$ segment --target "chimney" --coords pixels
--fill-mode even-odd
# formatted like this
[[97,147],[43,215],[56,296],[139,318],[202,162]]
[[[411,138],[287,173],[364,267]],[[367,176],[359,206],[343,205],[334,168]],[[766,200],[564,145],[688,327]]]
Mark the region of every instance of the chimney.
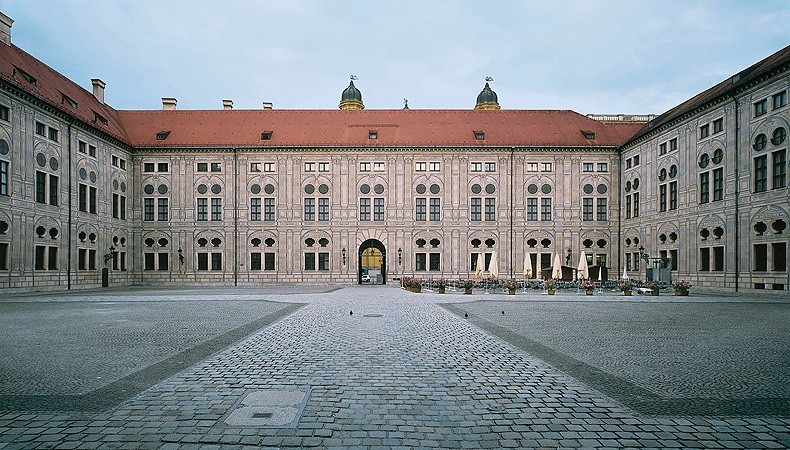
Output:
[[223,100],[223,109],[226,110],[232,110],[233,108],[233,101],[231,100]]
[[91,79],[93,87],[93,94],[96,99],[102,104],[104,104],[104,92],[106,84],[102,80],[98,79]]
[[269,110],[273,109],[273,105],[272,102],[263,102],[263,109],[265,110]]
[[1,12],[0,13],[0,41],[9,46],[11,45],[11,28],[14,21],[10,18]]
[[162,98],[163,110],[175,110],[176,108],[177,103],[177,99],[173,98]]

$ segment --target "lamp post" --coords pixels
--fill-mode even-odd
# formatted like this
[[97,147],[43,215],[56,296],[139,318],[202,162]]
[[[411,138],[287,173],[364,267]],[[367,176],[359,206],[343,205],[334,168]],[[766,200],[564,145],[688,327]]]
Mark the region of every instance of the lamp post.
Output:
[[346,260],[347,262],[346,255],[346,248],[342,248],[341,252],[342,254],[342,262],[345,267],[346,264]]
[[645,278],[647,281],[647,264],[649,261],[649,254],[645,253],[645,249],[643,245],[640,245],[639,250],[640,259],[644,260],[644,264],[646,272]]
[[398,248],[397,252],[398,254],[398,265],[400,266],[401,270],[401,276],[400,278],[401,288],[403,288],[403,275],[402,256],[402,248]]
[[110,245],[112,246],[109,249],[109,253],[106,253],[104,256],[104,261],[105,265],[113,258],[115,253],[115,249],[114,246]]

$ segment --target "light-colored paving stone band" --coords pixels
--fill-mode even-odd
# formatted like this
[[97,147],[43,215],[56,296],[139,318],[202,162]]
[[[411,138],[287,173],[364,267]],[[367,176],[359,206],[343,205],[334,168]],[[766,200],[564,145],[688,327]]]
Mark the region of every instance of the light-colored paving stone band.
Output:
[[[329,293],[291,296],[280,300],[310,304],[231,347],[157,384],[111,410],[96,414],[56,414],[24,412],[0,412],[0,448],[118,448],[209,449],[232,448],[349,448],[354,449],[421,448],[786,448],[790,443],[790,420],[784,417],[716,418],[643,417],[435,304],[480,299],[456,296],[408,293],[388,287],[352,287]],[[312,389],[298,426],[293,429],[233,428],[221,420],[247,389]]]

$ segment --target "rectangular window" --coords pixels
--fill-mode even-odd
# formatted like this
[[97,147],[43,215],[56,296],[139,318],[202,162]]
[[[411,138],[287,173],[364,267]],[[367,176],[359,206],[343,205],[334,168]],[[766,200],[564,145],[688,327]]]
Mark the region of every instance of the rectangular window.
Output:
[[327,162],[319,162],[318,165],[318,171],[321,172],[329,172],[329,163]]
[[415,198],[415,205],[416,209],[415,214],[415,221],[426,221],[426,210],[427,200],[424,198]]
[[124,170],[125,172],[126,168],[126,160],[124,159],[119,159],[119,165],[120,169]]
[[92,145],[89,145],[88,148],[88,155],[92,157],[96,157],[96,147]]
[[470,171],[473,172],[482,172],[482,163],[480,162],[472,162],[470,166]]
[[208,172],[208,163],[203,163],[199,162],[198,164],[197,162],[197,172]]
[[638,166],[640,163],[640,157],[639,155],[635,155],[634,157],[633,155],[633,164],[634,166]]
[[633,196],[633,216],[634,218],[639,217],[639,193],[634,193]]
[[329,221],[329,198],[318,198],[318,221]]
[[11,120],[10,119],[10,108],[6,106],[2,105],[0,105],[0,120],[7,121]]
[[119,208],[120,214],[120,219],[122,220],[126,220],[126,197],[124,196],[120,196],[120,204]]
[[430,171],[440,171],[440,162],[431,162],[430,161],[429,166]]
[[221,172],[221,163],[213,162],[211,164],[211,172]]
[[304,221],[315,221],[315,198],[304,198]]
[[8,162],[4,161],[0,161],[0,195],[9,195],[9,166]]
[[755,271],[763,272],[767,271],[768,264],[767,253],[767,244],[753,244],[754,254],[754,262]]
[[787,269],[787,264],[786,243],[782,242],[780,243],[772,243],[773,263],[772,271],[785,272]]
[[154,198],[144,198],[144,221],[154,221]]
[[120,266],[120,270],[123,271],[127,271],[126,260],[127,255],[126,252],[119,252]]
[[596,255],[596,265],[599,266],[606,266],[606,254],[600,254]]
[[430,221],[440,221],[440,216],[441,198],[430,198]]
[[58,141],[58,130],[50,127],[48,131],[48,135],[49,139],[54,141]]
[[718,272],[724,271],[724,247],[713,247],[713,271],[720,271]]
[[663,212],[667,210],[667,186],[668,185],[664,184],[659,186],[659,211]]
[[544,172],[551,172],[552,170],[552,163],[541,163],[541,171]]
[[709,124],[704,124],[706,125],[702,125],[699,129],[699,138],[702,139],[707,138],[709,135]]
[[527,198],[527,202],[526,219],[528,221],[538,221],[538,198]]
[[307,172],[314,172],[315,170],[315,163],[313,162],[305,162],[304,165],[304,171]]
[[631,216],[631,206],[632,202],[631,201],[632,199],[630,195],[629,195],[625,197],[625,219],[629,219]]
[[607,198],[597,198],[597,221],[607,221]]
[[93,214],[97,214],[97,188],[93,186],[89,187],[89,212]]
[[208,221],[208,198],[197,198],[197,221]]
[[626,261],[625,262],[626,266],[626,270],[629,271],[631,270],[631,253],[626,253],[625,256]]
[[304,256],[304,270],[308,271],[312,271],[315,270],[315,253],[305,253]]
[[275,221],[275,198],[264,198],[264,221]]
[[583,198],[583,216],[582,221],[593,221],[593,198]]
[[415,171],[421,172],[422,171],[426,171],[427,169],[427,163],[425,162],[415,162]]
[[78,189],[78,209],[83,212],[87,212],[87,185],[83,184],[79,184]]
[[582,171],[585,172],[593,172],[594,170],[594,164],[592,163],[583,163]]
[[482,198],[471,198],[471,221],[482,221]]
[[360,172],[369,172],[371,169],[371,163],[369,162],[360,162]]
[[667,143],[661,143],[659,147],[659,151],[660,155],[663,155],[667,153]]
[[632,166],[632,160],[633,159],[629,158],[627,159],[626,160],[626,169],[630,169]]
[[384,221],[384,198],[374,198],[374,210],[373,221]]
[[526,165],[527,169],[526,167],[527,172],[537,172],[539,167],[538,163],[527,163]]
[[773,153],[773,181],[772,185],[774,189],[781,188],[786,186],[787,171],[786,166],[786,150],[781,150]]
[[669,152],[677,150],[678,146],[678,142],[677,138],[674,138],[669,141]]
[[710,185],[709,180],[710,172],[704,172],[700,174],[700,203],[708,203],[710,199],[709,198],[709,191]]
[[485,221],[496,221],[496,207],[495,209],[496,199],[494,198],[485,198]]
[[207,253],[200,253],[196,256],[198,256],[198,270],[208,270],[209,265],[208,262],[209,258],[209,254]]
[[715,120],[713,123],[713,134],[723,131],[723,119],[722,118]]
[[157,166],[157,172],[168,172],[169,170],[168,163],[158,163]]
[[87,249],[78,249],[78,270],[87,270]]
[[222,269],[222,253],[211,253],[211,270],[214,271],[221,271]]
[[155,163],[144,163],[143,166],[143,172],[154,172],[155,165],[153,164]]
[[150,271],[155,270],[155,260],[156,254],[154,253],[144,253],[144,270]]
[[494,162],[486,162],[485,165],[485,171],[488,172],[495,172],[496,170],[496,163]]
[[168,198],[158,198],[158,221],[168,221]]
[[118,218],[119,216],[119,195],[113,192],[112,197],[112,217],[114,218]]
[[373,165],[373,170],[376,172],[382,172],[385,170],[385,166],[384,162],[374,162]]
[[37,122],[36,123],[36,134],[40,136],[45,136],[46,134],[46,127],[43,123]]
[[415,253],[415,271],[426,271],[426,260],[427,254],[425,253]]
[[669,188],[670,200],[669,209],[674,210],[678,208],[678,197],[677,182],[675,181],[670,183]]
[[368,198],[360,198],[360,216],[359,221],[369,221],[371,218],[371,200]]
[[160,253],[158,253],[158,270],[161,271],[167,271],[169,268],[169,254],[164,252]]
[[261,198],[251,198],[250,201],[251,212],[250,213],[250,221],[261,221]]
[[329,264],[329,253],[323,252],[325,253],[318,253],[318,270],[328,271],[330,269]]
[[637,253],[633,253],[634,270],[636,270],[636,271],[640,270],[640,255]]
[[787,91],[783,91],[779,93],[774,95],[773,94],[772,100],[773,98],[773,109],[776,109],[785,106],[787,103]]
[[250,172],[261,172],[260,163],[254,162],[252,163],[250,163]]
[[764,99],[754,104],[754,117],[757,117],[762,115],[766,113],[767,111],[767,99]]
[[763,155],[756,158],[754,158],[755,168],[754,179],[755,185],[754,192],[761,192],[767,190],[767,155]]
[[211,198],[211,221],[222,221],[222,198]]
[[713,174],[713,201],[718,201],[723,200],[723,168],[717,168],[719,169],[714,169]]
[[111,253],[112,257],[112,266],[113,270],[118,270],[119,256],[119,252],[115,251]]
[[271,162],[266,162],[264,163],[263,164],[263,168],[264,172],[268,172],[270,173],[275,171],[275,163]]
[[48,270],[58,270],[58,247],[48,247]]
[[598,163],[597,171],[600,172],[608,172],[608,163]]
[[670,269],[675,271],[678,270],[678,250],[674,249],[670,250],[669,251],[670,265]]
[[36,171],[36,202],[41,203],[46,203],[46,173],[38,171]]
[[439,271],[441,270],[440,265],[440,260],[441,254],[437,253],[431,253],[429,257],[429,270],[432,271]]
[[250,268],[250,270],[261,270],[262,266],[262,264],[261,253],[255,252],[251,253]]
[[551,215],[552,217],[551,209],[551,205],[552,201],[551,198],[541,198],[541,221],[551,221]]
[[702,271],[710,271],[710,248],[700,248],[699,251],[700,251],[699,270]]
[[264,254],[264,270],[271,271],[275,270],[275,253],[271,252]]
[[49,204],[57,207],[59,198],[58,193],[58,177],[50,174],[49,177]]
[[45,270],[46,246],[35,246],[35,262],[34,266],[35,270]]

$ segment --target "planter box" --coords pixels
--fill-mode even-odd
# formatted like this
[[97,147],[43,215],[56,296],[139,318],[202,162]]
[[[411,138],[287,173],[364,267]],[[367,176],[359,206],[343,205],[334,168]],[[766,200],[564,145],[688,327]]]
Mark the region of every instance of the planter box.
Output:
[[586,295],[591,295],[589,296],[593,295],[593,291],[591,290],[586,290]]
[[464,294],[472,294],[472,289],[468,288],[465,288],[465,290]]
[[679,291],[675,291],[675,295],[678,296],[688,296],[689,294],[689,292],[685,291],[687,292]]
[[508,292],[509,295],[515,295],[515,289],[509,289]]
[[653,296],[657,296],[659,295],[659,291],[657,290],[653,290],[652,292],[651,290],[651,295]]
[[444,294],[445,292],[445,288],[439,288],[438,291],[439,294]]
[[623,291],[624,295],[626,296],[630,296],[632,295],[631,291]]
[[547,294],[550,295],[554,295],[555,291],[550,289],[548,291],[547,289]]

